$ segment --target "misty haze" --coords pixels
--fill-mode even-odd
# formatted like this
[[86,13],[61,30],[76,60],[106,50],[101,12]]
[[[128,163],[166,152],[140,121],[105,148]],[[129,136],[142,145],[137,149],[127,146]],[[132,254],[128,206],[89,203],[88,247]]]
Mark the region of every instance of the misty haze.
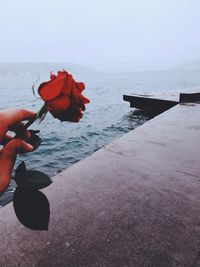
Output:
[[198,0],[154,0],[150,1],[146,0],[136,1],[132,0],[118,1],[94,1],[90,0],[80,1],[66,1],[62,0],[54,1],[50,0],[38,1],[29,1],[21,0],[17,1],[7,0],[0,0],[0,25],[1,39],[0,62],[62,62],[87,65],[98,66],[108,65],[116,67],[117,64],[121,65],[123,69],[129,68],[131,64],[134,65],[134,69],[150,68],[151,64],[154,68],[173,66],[180,63],[197,60],[200,58],[200,37],[198,27],[200,20],[199,14],[200,4]]

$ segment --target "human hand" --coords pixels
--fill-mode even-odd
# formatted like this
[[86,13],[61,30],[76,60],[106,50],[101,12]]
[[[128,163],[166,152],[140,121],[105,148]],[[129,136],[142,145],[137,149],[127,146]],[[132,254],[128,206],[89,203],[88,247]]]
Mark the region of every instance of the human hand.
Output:
[[[3,193],[9,184],[11,177],[12,172],[16,158],[17,154],[28,152],[31,152],[33,149],[32,145],[28,144],[26,141],[30,136],[29,132],[25,128],[23,122],[25,120],[29,120],[34,118],[35,114],[34,112],[22,109],[12,109],[0,111],[0,143],[3,147],[0,150],[0,195]],[[6,132],[11,131],[16,133],[23,132],[23,135],[18,138],[14,138]]]

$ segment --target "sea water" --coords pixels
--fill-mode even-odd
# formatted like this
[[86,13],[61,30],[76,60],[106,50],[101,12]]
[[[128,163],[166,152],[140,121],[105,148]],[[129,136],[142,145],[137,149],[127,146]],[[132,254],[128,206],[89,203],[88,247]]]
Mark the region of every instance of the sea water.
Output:
[[[136,93],[141,94],[158,91],[179,90],[181,91],[183,88],[200,87],[200,69],[186,70],[174,69],[163,71],[131,71],[127,72],[123,69],[115,72],[99,70],[90,67],[65,64],[16,64],[0,63],[0,109],[17,108],[26,108],[37,112],[43,104],[41,100],[33,95],[32,86],[36,81],[35,90],[37,93],[37,88],[40,83],[49,79],[50,71],[56,72],[63,69],[70,72],[74,77],[76,81],[84,81],[86,88],[83,94],[90,99],[90,103],[86,107],[86,111],[80,123],[61,122],[48,114],[41,124],[35,123],[29,128],[34,129],[39,129],[42,142],[39,148],[34,152],[18,156],[15,167],[22,161],[25,161],[27,168],[41,171],[47,174],[51,177],[65,169],[71,165],[96,151],[114,139],[119,137],[147,121],[150,117],[134,110],[129,107],[129,103],[123,101],[123,94],[131,94]],[[8,189],[0,199],[0,205],[3,205],[11,199],[16,184],[12,182]]]

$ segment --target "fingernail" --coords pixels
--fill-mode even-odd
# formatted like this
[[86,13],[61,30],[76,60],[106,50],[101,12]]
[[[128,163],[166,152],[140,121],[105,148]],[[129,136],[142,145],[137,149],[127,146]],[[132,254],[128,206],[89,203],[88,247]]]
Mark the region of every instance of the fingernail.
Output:
[[31,136],[30,132],[28,130],[27,132],[27,137],[30,138]]
[[27,143],[26,145],[28,150],[32,151],[33,150],[33,146]]

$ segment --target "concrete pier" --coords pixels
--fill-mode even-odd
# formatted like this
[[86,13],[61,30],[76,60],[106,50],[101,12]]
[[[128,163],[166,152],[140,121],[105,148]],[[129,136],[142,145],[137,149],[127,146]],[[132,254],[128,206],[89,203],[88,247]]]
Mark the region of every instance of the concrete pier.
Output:
[[199,94],[200,89],[199,88],[197,89],[191,89],[186,91],[182,89],[182,93],[180,93],[176,91],[170,91],[163,93],[163,95],[158,92],[156,92],[151,95],[140,95],[136,94],[132,95],[123,95],[123,100],[129,102],[130,102],[130,107],[134,107],[135,108],[153,112],[156,116],[157,113],[157,115],[173,107],[179,103],[186,102],[196,102],[200,101],[200,92]]
[[65,266],[99,266],[104,267],[115,266],[146,267],[191,266],[195,267],[200,266],[200,112],[200,104],[190,103],[186,104],[179,104],[146,123],[142,126],[118,139],[56,176],[52,185],[42,190],[49,202],[50,216],[48,231],[35,231],[29,229],[19,222],[14,211],[13,202],[0,210],[0,266],[5,267],[22,266],[26,267]]
[[132,96],[127,95],[123,95],[123,100],[129,102],[130,102],[130,107],[134,107],[138,109],[142,109],[148,111],[152,111],[157,114],[159,114],[173,107],[179,103],[175,101],[174,101],[158,99],[146,97]]

